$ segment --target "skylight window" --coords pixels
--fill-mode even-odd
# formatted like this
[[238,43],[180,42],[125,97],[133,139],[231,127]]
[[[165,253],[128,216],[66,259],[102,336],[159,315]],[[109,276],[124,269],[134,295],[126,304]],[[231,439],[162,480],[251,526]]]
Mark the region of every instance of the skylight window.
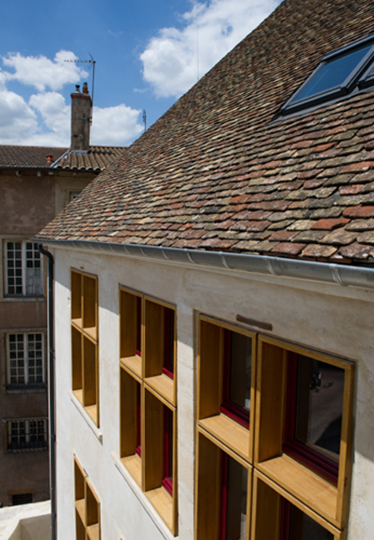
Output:
[[340,49],[324,57],[322,61],[316,69],[306,81],[281,109],[281,114],[286,115],[327,102],[348,94],[358,87],[363,88],[374,85],[374,35],[371,36]]

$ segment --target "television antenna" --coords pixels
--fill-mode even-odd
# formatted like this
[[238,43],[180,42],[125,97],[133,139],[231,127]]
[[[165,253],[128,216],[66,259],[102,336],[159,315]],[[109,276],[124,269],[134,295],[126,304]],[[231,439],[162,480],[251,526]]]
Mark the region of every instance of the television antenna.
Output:
[[95,73],[95,68],[96,62],[90,53],[88,53],[90,57],[90,60],[79,60],[81,59],[75,60],[64,60],[64,62],[75,63],[87,63],[91,65],[88,67],[92,67],[93,72],[92,75],[92,87],[91,96],[92,104],[93,106],[94,98],[94,93]]

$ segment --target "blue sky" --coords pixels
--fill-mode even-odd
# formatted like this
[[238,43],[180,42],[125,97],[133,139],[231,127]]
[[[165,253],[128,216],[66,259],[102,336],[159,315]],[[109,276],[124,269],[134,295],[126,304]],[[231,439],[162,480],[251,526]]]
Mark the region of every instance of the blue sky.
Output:
[[91,136],[91,144],[128,145],[143,132],[142,109],[147,111],[147,127],[153,123],[206,72],[254,28],[279,4],[281,0],[209,0],[205,2],[181,0],[142,0],[134,1],[63,0],[60,4],[40,0],[36,3],[28,0],[15,0],[2,6],[0,21],[0,144],[70,146],[70,93],[75,90],[75,85],[87,81],[91,93],[92,71],[89,64],[70,62],[64,60],[89,60],[91,54],[96,63],[93,122]]

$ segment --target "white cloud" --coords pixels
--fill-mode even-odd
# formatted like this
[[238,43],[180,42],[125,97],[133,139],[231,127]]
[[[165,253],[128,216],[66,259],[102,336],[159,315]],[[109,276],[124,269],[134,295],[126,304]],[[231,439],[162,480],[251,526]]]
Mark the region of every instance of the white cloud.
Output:
[[20,144],[20,141],[27,137],[30,132],[37,130],[37,118],[35,113],[28,105],[21,96],[9,91],[0,84],[0,141],[4,144]]
[[23,84],[33,86],[40,92],[45,91],[47,87],[54,91],[59,90],[66,84],[78,83],[82,78],[88,75],[74,60],[78,59],[73,52],[61,50],[55,56],[53,61],[42,55],[36,57],[32,56],[23,56],[19,53],[10,53],[1,59],[6,67],[14,69],[14,72],[4,71],[6,79],[13,80],[17,80]]
[[205,3],[195,1],[191,11],[187,12],[182,16],[186,26],[181,30],[174,28],[163,28],[157,37],[153,37],[140,58],[143,63],[143,78],[152,85],[157,96],[162,97],[174,96],[178,97],[184,93],[219,60],[259,24],[278,5],[280,0],[209,0]]
[[[78,82],[88,74],[82,70],[73,62],[64,63],[65,58],[73,60],[77,58],[71,51],[59,51],[53,61],[43,56],[33,57],[25,57],[18,53],[13,53],[2,59],[6,68],[14,68],[14,73],[0,69],[0,144],[40,145],[70,147],[71,108],[61,93],[56,91],[65,85]],[[142,131],[142,126],[138,121],[140,111],[133,109],[123,104],[113,107],[104,108],[94,107],[91,135],[91,144],[123,146],[132,142]],[[28,102],[20,95],[7,89],[12,80],[16,80],[25,85],[30,85],[36,88],[37,92],[31,95]]]
[[93,112],[93,123],[91,133],[91,140],[92,144],[122,146],[134,139],[141,133],[143,128],[137,122],[141,111],[133,109],[123,104],[117,106],[105,108],[94,107]]

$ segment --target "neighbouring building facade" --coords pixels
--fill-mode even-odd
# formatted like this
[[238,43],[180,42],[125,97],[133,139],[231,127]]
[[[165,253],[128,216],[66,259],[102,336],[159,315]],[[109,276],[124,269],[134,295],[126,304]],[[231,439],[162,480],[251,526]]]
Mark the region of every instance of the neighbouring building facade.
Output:
[[374,336],[374,46],[374,6],[371,0],[284,1],[264,22],[224,58],[117,160],[88,186],[79,198],[35,237],[54,257],[56,377],[57,538],[139,540],[341,540],[371,539],[374,526],[372,507],[374,464]]
[[[78,90],[72,94],[72,101],[75,106],[83,101],[88,117],[84,121],[80,110],[72,111],[72,141],[71,148],[0,146],[0,199],[2,203],[0,219],[0,257],[1,261],[0,284],[0,406],[1,415],[0,444],[0,505],[6,506],[49,499],[48,462],[48,450],[47,357],[46,268],[37,244],[29,239],[60,212],[101,170],[122,153],[122,148],[89,146],[89,132],[91,100],[87,93]],[[86,134],[84,141],[74,135],[82,131]]]

